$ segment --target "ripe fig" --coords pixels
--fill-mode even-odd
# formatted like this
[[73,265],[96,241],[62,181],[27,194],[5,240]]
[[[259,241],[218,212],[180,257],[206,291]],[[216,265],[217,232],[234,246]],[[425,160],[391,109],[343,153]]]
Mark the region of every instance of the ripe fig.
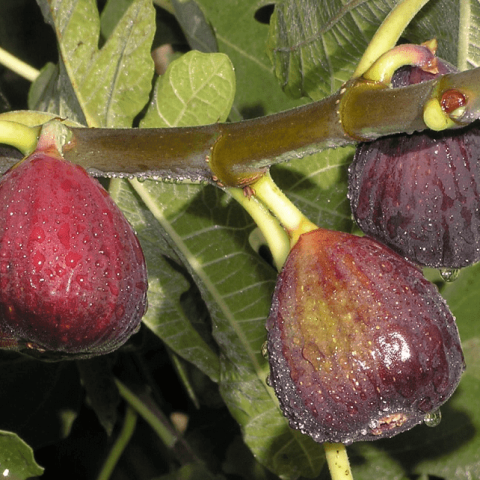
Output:
[[417,267],[374,239],[320,229],[301,235],[279,275],[267,324],[268,337],[267,346],[271,372],[269,382],[275,389],[282,409],[292,428],[298,429],[318,442],[340,442],[345,444],[394,436],[422,422],[426,415],[438,409],[453,393],[465,368],[463,355],[455,320],[435,286],[426,280]]
[[146,308],[147,274],[143,253],[134,232],[122,213],[98,181],[90,177],[84,169],[63,159],[54,151],[36,151],[7,172],[0,180],[0,347],[12,348],[43,359],[83,358],[110,352],[122,345],[138,328]]
[[[480,170],[478,160],[480,149],[480,129],[477,123],[458,130],[438,132],[429,131],[383,137],[375,141],[359,145],[349,170],[349,198],[354,218],[362,231],[387,245],[401,255],[422,266],[456,268],[467,266],[480,261]],[[395,88],[432,79],[435,75],[422,71],[417,67],[406,67],[395,73],[392,84]],[[451,111],[462,106],[464,99],[459,92],[452,91],[445,94],[444,108]],[[439,73],[447,73],[454,68],[439,60]]]

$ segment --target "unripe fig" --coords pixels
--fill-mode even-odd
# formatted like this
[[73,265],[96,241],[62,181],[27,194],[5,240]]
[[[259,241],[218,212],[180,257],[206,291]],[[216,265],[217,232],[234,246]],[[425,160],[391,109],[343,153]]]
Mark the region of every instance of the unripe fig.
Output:
[[[478,160],[480,152],[480,129],[476,123],[458,130],[438,132],[427,131],[418,133],[387,136],[372,142],[359,145],[349,171],[349,198],[354,217],[362,231],[387,245],[401,255],[422,266],[456,268],[467,266],[480,261],[480,170]],[[396,73],[392,83],[396,87],[433,79],[435,75],[423,72],[418,68],[407,67]],[[445,93],[444,108],[451,111],[462,106],[464,99],[460,92],[451,91]],[[439,60],[440,73],[447,73],[453,69]]]
[[270,381],[276,392],[282,409],[292,428],[298,429],[318,442],[339,442],[347,444],[357,441],[375,440],[393,436],[422,422],[426,416],[440,407],[453,393],[464,370],[464,361],[455,320],[435,286],[426,280],[418,268],[372,238],[319,229],[301,235],[279,275],[267,324],[268,335],[267,346],[271,370]]
[[110,352],[122,345],[138,328],[146,307],[147,277],[145,261],[140,245],[129,223],[103,187],[82,168],[66,161],[55,152],[37,151],[8,171],[0,180],[0,347],[11,348],[45,359],[81,358]]

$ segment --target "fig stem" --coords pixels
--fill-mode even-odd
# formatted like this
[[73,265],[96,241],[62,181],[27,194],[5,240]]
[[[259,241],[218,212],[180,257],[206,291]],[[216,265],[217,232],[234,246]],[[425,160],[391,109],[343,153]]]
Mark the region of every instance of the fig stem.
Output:
[[25,62],[21,60],[2,48],[0,48],[0,63],[6,67],[19,75],[32,83],[39,76],[40,72]]
[[[294,246],[301,234],[318,229],[318,226],[311,222],[291,201],[274,182],[269,173],[267,173],[251,186],[256,198],[262,202],[272,213],[284,227],[289,237],[289,243],[282,241],[281,246],[274,252],[277,259],[277,263],[283,266],[291,248]],[[276,245],[269,245],[271,249]]]
[[290,249],[290,241],[287,234],[280,224],[277,218],[273,216],[263,203],[258,200],[255,196],[245,195],[245,190],[238,188],[227,188],[226,190],[250,215],[263,235],[269,247],[272,254],[274,264],[278,271],[281,269]]
[[26,156],[35,150],[37,143],[41,127],[30,127],[20,123],[10,121],[0,120],[0,142],[14,146],[16,148]]
[[380,56],[366,72],[361,76],[365,79],[380,82],[386,85],[390,85],[392,77],[397,69],[407,65],[420,67],[425,70],[435,69],[435,74],[438,72],[435,61],[436,57],[434,52],[437,42],[433,41],[433,49],[426,45],[420,45],[406,44],[397,46]]
[[352,78],[356,78],[362,76],[381,55],[394,47],[407,26],[415,16],[429,0],[405,0],[394,7],[384,20],[374,35],[357,66]]
[[101,469],[100,473],[97,478],[97,480],[108,480],[110,477],[119,460],[130,440],[135,430],[138,416],[132,405],[128,404],[126,409],[124,421],[122,429]]
[[424,107],[424,119],[425,123],[431,130],[436,131],[440,131],[444,130],[448,128],[452,128],[455,124],[454,120],[444,111],[441,104],[437,98],[432,98],[427,101]]
[[164,415],[154,404],[148,405],[138,396],[119,380],[114,379],[120,394],[128,404],[132,406],[135,410],[150,426],[156,433],[165,445],[167,448],[173,448],[178,439],[178,437]]
[[323,443],[327,462],[332,480],[353,480],[353,476],[351,470],[347,452],[345,445],[338,443]]

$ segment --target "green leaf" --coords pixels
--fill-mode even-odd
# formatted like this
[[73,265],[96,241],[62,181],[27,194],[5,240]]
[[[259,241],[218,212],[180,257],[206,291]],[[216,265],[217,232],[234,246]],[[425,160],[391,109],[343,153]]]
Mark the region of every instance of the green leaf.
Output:
[[[315,100],[322,98],[338,90],[343,82],[350,78],[368,43],[390,10],[397,2],[393,0],[342,1],[318,0],[285,0],[277,5],[271,20],[268,47],[277,78],[285,92],[292,97],[307,96]],[[402,37],[409,42],[420,43],[436,37],[439,44],[438,55],[464,69],[479,65],[480,58],[478,25],[480,17],[480,7],[476,1],[436,0],[428,3],[413,20]]]
[[396,2],[392,0],[348,1],[344,0],[333,2],[329,0],[285,0],[277,5],[271,20],[268,45],[270,57],[275,68],[275,72],[282,87],[286,93],[294,98],[307,95],[314,100],[320,99],[337,91],[343,82],[349,79],[371,38],[382,21]]
[[466,342],[471,339],[480,338],[480,322],[478,322],[478,312],[480,308],[480,298],[478,294],[480,287],[480,263],[473,266],[463,269],[456,281],[446,284],[442,291],[442,295],[446,300],[452,312],[456,317],[462,341]]
[[[466,0],[460,3],[459,10],[457,55],[457,65],[460,70],[465,70],[469,68],[474,68],[480,66],[480,32],[478,28],[480,21],[480,5],[477,1],[471,0]],[[454,34],[456,30],[456,23],[449,29]],[[457,2],[452,2],[452,7],[455,8]]]
[[153,99],[141,124],[142,128],[157,127],[170,127],[178,125],[200,125],[225,121],[230,111],[235,93],[235,76],[231,62],[227,56],[219,53],[213,54],[207,54],[195,51],[191,51],[169,65],[165,75],[159,77],[156,82]]
[[212,27],[207,21],[203,12],[196,1],[192,0],[172,0],[172,4],[174,9],[175,15],[181,26],[188,40],[189,44],[192,49],[207,53],[212,53],[218,51],[216,40]]
[[147,102],[153,73],[153,62],[150,55],[151,45],[154,33],[154,10],[150,0],[134,0],[127,10],[102,48],[98,49],[100,30],[100,21],[98,11],[94,0],[80,0],[74,4],[67,0],[41,0],[40,5],[46,20],[53,27],[60,42],[60,60],[57,74],[51,78],[48,87],[44,89],[44,94],[32,108],[50,111],[94,127],[105,126],[131,126],[134,119]]
[[[182,198],[172,192],[172,185],[157,184],[150,180],[142,184],[136,182],[142,191],[148,187],[152,189],[152,197],[146,207],[126,181],[117,179],[112,182],[110,192],[136,230],[147,261],[149,280],[148,301],[149,307],[142,321],[175,352],[183,358],[191,362],[214,381],[219,381],[219,361],[217,355],[200,332],[203,326],[198,317],[190,316],[183,306],[180,298],[189,291],[190,283],[185,273],[180,266],[180,260],[175,251],[175,238],[172,242],[167,236],[157,217],[163,215],[160,202],[165,202],[168,197],[172,200],[172,208],[181,210]],[[194,188],[194,194],[198,193],[198,187],[191,186],[180,189],[189,197],[189,189]]]
[[43,474],[44,469],[35,462],[33,451],[27,444],[14,433],[1,430],[0,433],[0,471],[5,478],[14,478],[20,480],[26,479]]
[[101,13],[100,20],[100,31],[103,39],[107,39],[113,32],[115,28],[118,24],[122,17],[131,5],[134,0],[108,0],[103,9]]
[[266,51],[266,43],[269,27],[255,20],[255,13],[263,4],[272,2],[255,0],[230,0],[226,2],[220,2],[216,0],[197,0],[209,22],[214,25],[219,51],[228,55],[234,65],[237,81],[237,91],[231,116],[232,120],[262,116],[297,106],[304,101],[293,101],[284,95],[272,74],[272,66]]
[[471,0],[435,0],[428,3],[414,20],[407,30],[406,37],[410,41],[419,43],[434,37],[439,41],[438,55],[455,65],[462,70],[475,67],[480,64],[480,54],[479,45],[480,35],[478,27],[480,20],[480,7],[477,1]]

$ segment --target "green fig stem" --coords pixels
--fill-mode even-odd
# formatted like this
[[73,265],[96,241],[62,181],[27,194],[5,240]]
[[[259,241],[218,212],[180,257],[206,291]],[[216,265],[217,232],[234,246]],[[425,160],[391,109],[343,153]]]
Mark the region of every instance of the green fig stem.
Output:
[[25,155],[27,155],[34,151],[36,147],[41,127],[30,127],[16,122],[0,120],[0,143],[12,145]]
[[428,127],[432,130],[437,131],[441,131],[455,126],[455,122],[443,109],[440,102],[436,98],[432,98],[426,102],[424,109],[424,121]]
[[133,408],[152,429],[167,448],[174,454],[177,461],[182,465],[191,464],[196,464],[203,465],[202,461],[192,449],[188,443],[175,428],[149,395],[145,393],[138,395],[133,392],[124,384],[119,380],[115,378],[115,382],[123,399]]
[[270,248],[276,248],[275,255],[277,259],[277,263],[283,265],[288,255],[290,250],[295,244],[301,234],[317,229],[319,228],[305,216],[290,200],[274,182],[269,173],[268,173],[252,185],[252,189],[256,198],[262,202],[272,213],[284,227],[288,235],[289,241],[283,240],[277,245],[273,245],[269,244]]
[[170,424],[164,414],[154,405],[147,405],[140,397],[135,394],[125,385],[120,380],[114,379],[120,394],[126,401],[151,427],[162,441],[167,448],[173,448],[178,439],[178,436],[175,432],[174,428]]
[[349,461],[345,445],[338,443],[333,444],[331,443],[323,443],[327,462],[329,467],[331,478],[333,480],[353,480],[353,476],[351,470]]
[[40,73],[38,70],[32,67],[28,64],[19,59],[2,48],[0,48],[0,63],[6,67],[19,75],[29,81],[32,82],[37,78]]
[[397,4],[387,16],[374,35],[363,55],[354,73],[352,78],[356,78],[362,76],[381,55],[394,47],[407,26],[415,16],[429,0],[405,0]]
[[238,188],[227,188],[226,190],[250,215],[255,222],[261,232],[271,251],[275,267],[280,270],[290,249],[290,241],[287,234],[280,224],[276,217],[272,216],[268,209],[255,196],[245,195],[245,190]]
[[388,51],[377,59],[373,64],[362,76],[364,79],[374,81],[380,82],[386,85],[390,85],[392,77],[397,69],[406,65],[417,66],[422,68],[427,71],[433,70],[433,73],[438,73],[438,68],[436,62],[435,52],[437,47],[437,42],[434,40],[424,45],[418,45],[408,44],[400,45]]
[[138,415],[132,406],[128,404],[126,409],[124,421],[122,429],[117,438],[96,480],[109,480],[119,460],[130,440],[135,430]]
[[60,155],[63,150],[64,145],[70,141],[71,137],[71,130],[60,120],[55,118],[46,122],[42,125],[37,144],[35,148],[37,151],[54,152]]

